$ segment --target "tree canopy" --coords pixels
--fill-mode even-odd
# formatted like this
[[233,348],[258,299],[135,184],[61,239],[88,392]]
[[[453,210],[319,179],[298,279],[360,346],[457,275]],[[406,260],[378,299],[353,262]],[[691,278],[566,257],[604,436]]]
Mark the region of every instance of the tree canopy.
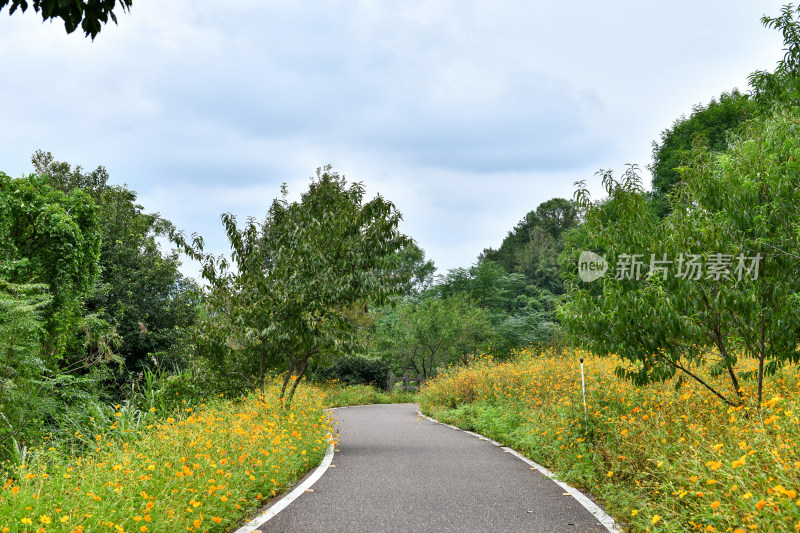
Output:
[[365,187],[359,183],[348,184],[345,178],[327,167],[318,170],[299,202],[287,202],[288,190],[283,186],[283,197],[273,201],[266,218],[261,223],[251,218],[240,228],[232,215],[223,215],[223,221],[232,249],[231,259],[236,268],[232,269],[225,258],[206,257],[204,275],[216,286],[233,295],[227,301],[230,307],[226,312],[238,335],[237,344],[256,352],[261,376],[268,356],[286,369],[283,394],[293,376],[294,382],[288,394],[289,401],[308,368],[311,359],[340,354],[353,348],[357,342],[357,329],[353,319],[352,307],[385,303],[389,297],[405,291],[412,272],[397,272],[395,258],[399,251],[410,246],[412,241],[397,230],[401,215],[393,204],[379,196],[365,203]]
[[111,19],[116,25],[117,21],[115,10],[124,12],[130,11],[133,0],[79,0],[75,1],[63,0],[0,0],[0,12],[4,7],[9,6],[9,14],[13,15],[17,8],[24,13],[30,6],[42,16],[43,21],[58,19],[63,20],[67,33],[72,33],[80,26],[87,37],[95,38],[102,28]]
[[689,118],[682,116],[673,123],[672,127],[663,131],[659,142],[653,142],[651,171],[652,175],[652,198],[656,213],[663,216],[670,210],[668,196],[681,178],[679,168],[688,163],[693,147],[699,142],[712,151],[722,151],[727,148],[729,137],[737,132],[746,121],[753,117],[756,107],[751,99],[737,90],[727,93],[722,93],[718,99],[713,99],[706,105],[695,105]]

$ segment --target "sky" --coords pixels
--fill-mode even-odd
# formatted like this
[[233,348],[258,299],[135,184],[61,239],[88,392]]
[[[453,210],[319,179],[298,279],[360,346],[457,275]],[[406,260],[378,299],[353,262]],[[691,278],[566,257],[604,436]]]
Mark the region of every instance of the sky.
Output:
[[[442,273],[451,268],[471,266],[485,248],[495,247],[525,214],[553,197],[572,198],[575,181],[586,179],[595,198],[602,198],[599,169],[624,170],[626,164],[638,164],[649,187],[652,142],[681,115],[735,87],[746,93],[748,73],[773,69],[783,53],[780,33],[762,27],[761,15],[777,16],[783,2],[743,0],[671,1],[629,0],[550,2],[535,0],[325,0],[280,2],[271,0],[134,0],[130,13],[122,13],[92,41],[79,31],[67,35],[61,21],[43,23],[38,13],[0,11],[0,169],[15,178],[32,172],[31,155],[40,149],[88,170],[105,165],[113,184],[125,184],[136,192],[145,212],[158,212],[188,234],[202,234],[208,252],[227,253],[228,247],[219,217],[223,212],[262,219],[285,181],[294,200],[305,190],[316,169],[327,164],[351,181],[363,182],[370,198],[378,194],[393,202],[403,215],[402,231],[414,238]],[[182,271],[195,278],[199,268],[186,258]]]

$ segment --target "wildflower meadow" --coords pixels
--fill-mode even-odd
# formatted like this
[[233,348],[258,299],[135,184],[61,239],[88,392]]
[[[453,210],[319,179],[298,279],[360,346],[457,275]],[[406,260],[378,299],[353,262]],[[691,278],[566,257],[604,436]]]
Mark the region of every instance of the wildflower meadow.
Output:
[[[599,358],[578,349],[541,353],[528,349],[503,363],[484,355],[468,367],[456,368],[424,387],[419,399],[423,412],[444,421],[481,433],[516,449],[557,473],[560,479],[586,490],[600,500],[626,531],[714,531],[740,533],[752,531],[800,531],[800,423],[798,367],[785,368],[767,379],[765,399],[760,410],[748,398],[741,407],[729,407],[699,385],[688,383],[676,389],[674,381],[637,387],[616,377],[613,370],[622,363],[618,358]],[[580,358],[584,359],[587,408],[583,410]],[[745,398],[754,396],[753,382],[743,382]]]
[[[38,449],[27,454],[25,462],[19,465],[4,464],[0,484],[0,528],[1,532],[66,532],[77,533],[93,531],[124,532],[229,531],[273,496],[289,487],[307,471],[320,462],[329,444],[330,425],[324,410],[325,395],[313,387],[304,387],[297,393],[289,410],[278,404],[278,386],[269,386],[263,394],[252,393],[238,401],[220,399],[184,409],[181,416],[159,417],[157,412],[149,412],[138,429],[128,429],[118,421],[94,437],[94,449],[82,455],[68,454],[54,447]],[[122,410],[117,410],[117,419],[125,419]]]

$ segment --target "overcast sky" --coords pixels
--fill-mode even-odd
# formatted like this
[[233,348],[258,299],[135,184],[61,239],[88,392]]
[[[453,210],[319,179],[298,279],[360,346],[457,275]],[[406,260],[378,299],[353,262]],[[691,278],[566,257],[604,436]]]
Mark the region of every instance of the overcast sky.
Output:
[[[119,26],[107,25],[93,42],[79,31],[67,36],[61,22],[43,23],[36,13],[0,14],[0,170],[16,178],[33,170],[29,159],[37,148],[52,152],[55,158],[88,168],[105,165],[113,183],[129,185],[147,212],[158,212],[188,233],[201,233],[209,251],[228,251],[219,216],[223,212],[262,218],[284,181],[296,199],[318,167],[328,163],[350,180],[365,182],[369,198],[379,193],[396,204],[404,216],[403,230],[415,239],[440,270],[471,265],[485,247],[498,247],[506,233],[528,212],[552,197],[572,197],[575,180],[587,179],[599,195],[598,170],[650,163],[651,142],[680,115],[734,87],[747,91],[747,74],[757,69],[772,70],[782,54],[780,33],[761,27],[762,14],[777,15],[783,2],[746,0],[565,2],[525,0],[381,1],[135,0],[130,14],[119,14]],[[193,276],[197,268],[187,263],[183,270]]]

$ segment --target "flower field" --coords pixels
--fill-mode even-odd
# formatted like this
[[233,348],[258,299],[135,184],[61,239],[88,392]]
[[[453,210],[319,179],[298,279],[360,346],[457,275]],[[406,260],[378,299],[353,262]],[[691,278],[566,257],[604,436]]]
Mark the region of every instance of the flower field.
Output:
[[[219,400],[185,410],[180,418],[158,418],[156,413],[147,413],[137,432],[116,422],[102,434],[94,435],[95,450],[80,457],[63,454],[54,448],[39,450],[21,467],[5,466],[0,482],[0,532],[126,532],[229,531],[275,494],[290,486],[304,473],[320,462],[328,446],[329,423],[324,411],[324,395],[311,386],[300,387],[288,411],[278,405],[276,386],[270,386],[263,396],[251,395],[239,401]],[[124,419],[123,412],[117,411],[117,418]]]
[[[741,533],[752,531],[800,531],[800,381],[797,367],[790,367],[767,379],[764,403],[760,412],[746,401],[743,407],[731,408],[692,382],[676,390],[672,382],[637,388],[615,377],[614,368],[621,363],[615,358],[602,359],[578,350],[566,350],[563,354],[522,352],[510,362],[497,363],[486,355],[468,368],[455,369],[428,385],[419,396],[423,412],[437,418],[476,431],[515,448],[558,473],[559,478],[593,493],[627,531],[719,531]],[[580,356],[585,362],[588,422],[585,418],[581,393]],[[745,381],[745,394],[755,393]]]

